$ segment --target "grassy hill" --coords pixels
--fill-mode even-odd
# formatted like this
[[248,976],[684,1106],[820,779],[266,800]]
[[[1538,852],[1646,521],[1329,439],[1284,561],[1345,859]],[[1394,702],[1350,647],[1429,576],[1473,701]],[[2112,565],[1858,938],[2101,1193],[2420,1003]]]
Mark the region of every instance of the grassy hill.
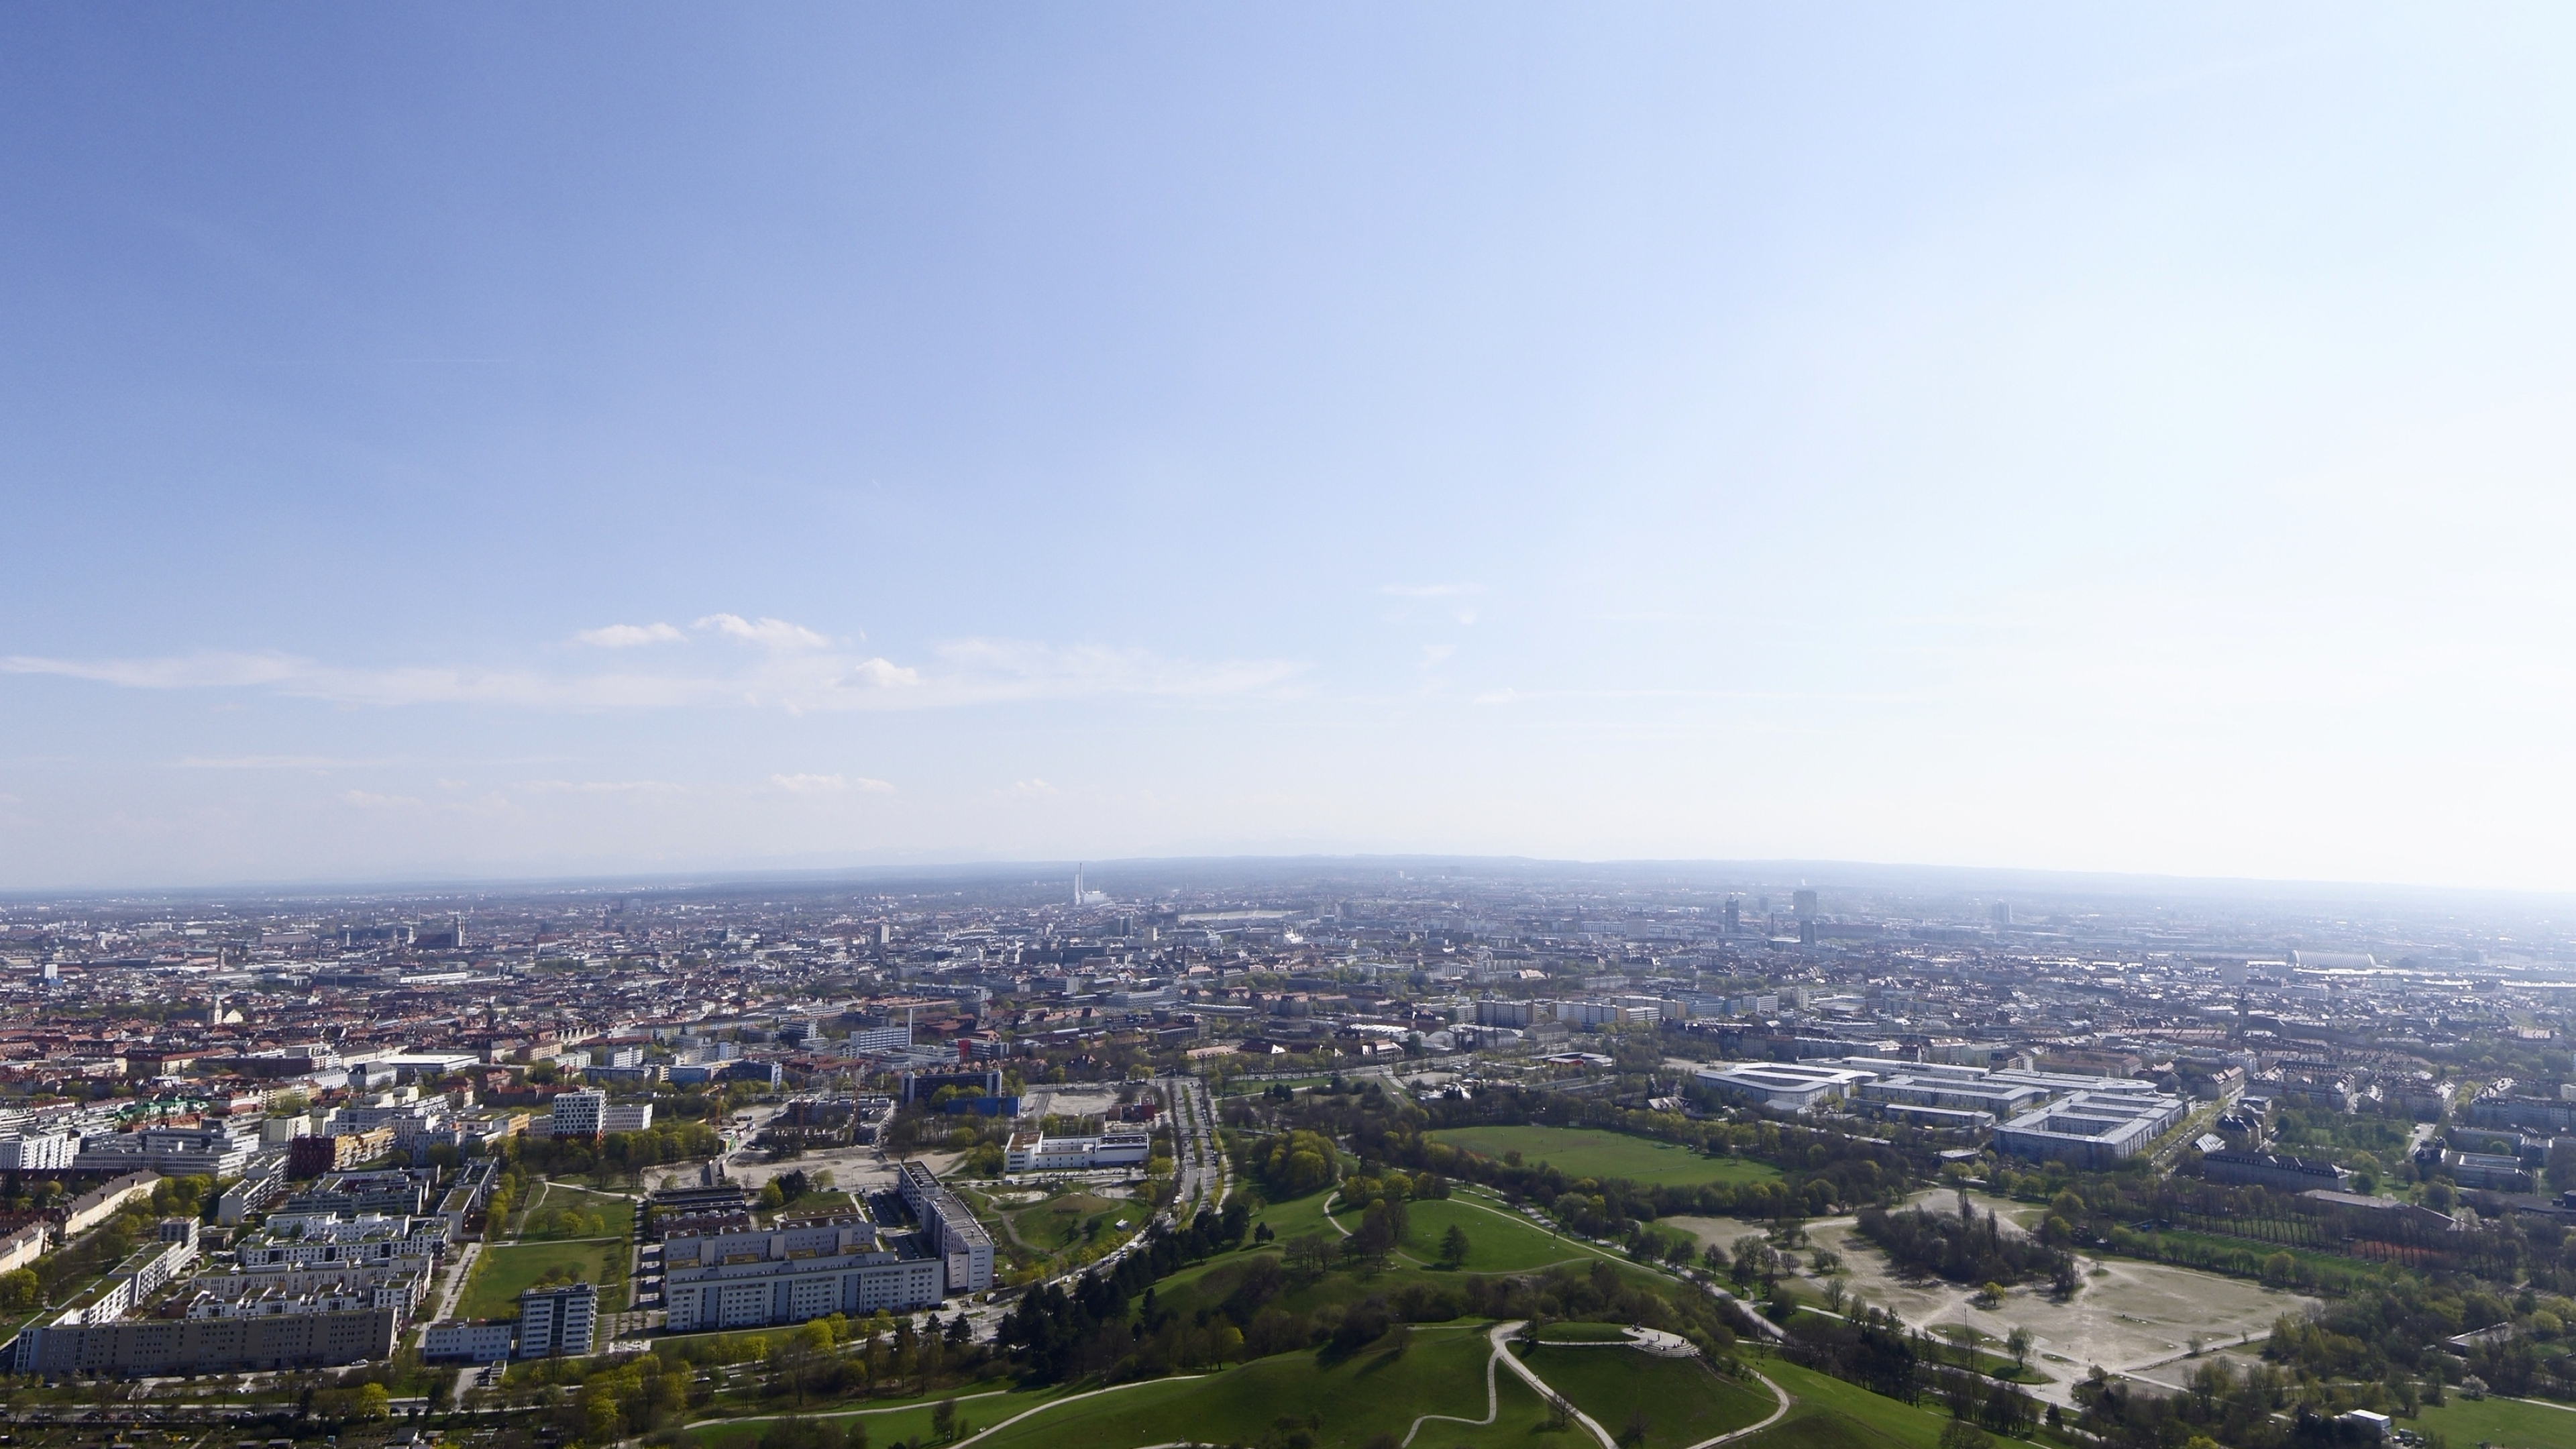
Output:
[[[1483,1363],[1489,1351],[1483,1325],[1418,1326],[1401,1349],[1383,1342],[1343,1359],[1308,1351],[1277,1355],[1213,1376],[1153,1383],[1055,1407],[981,1441],[980,1449],[1027,1449],[1072,1443],[1102,1449],[1187,1440],[1250,1442],[1270,1433],[1283,1417],[1312,1430],[1321,1449],[1354,1449],[1382,1431],[1403,1437],[1419,1414],[1436,1413],[1481,1418],[1486,1410]],[[1420,1442],[1447,1444],[1450,1425],[1433,1424]]]
[[1576,1406],[1615,1435],[1623,1434],[1634,1413],[1643,1412],[1646,1429],[1645,1449],[1677,1449],[1762,1420],[1776,1408],[1776,1400],[1758,1385],[1746,1386],[1719,1377],[1698,1359],[1661,1359],[1627,1347],[1554,1347],[1542,1345],[1523,1361]]

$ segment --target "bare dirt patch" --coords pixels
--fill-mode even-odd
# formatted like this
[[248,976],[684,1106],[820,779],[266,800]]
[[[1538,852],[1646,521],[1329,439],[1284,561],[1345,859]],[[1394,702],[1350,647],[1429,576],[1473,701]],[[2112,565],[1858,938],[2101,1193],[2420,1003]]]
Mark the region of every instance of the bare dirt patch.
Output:
[[[2085,1287],[2071,1302],[2057,1302],[2038,1285],[2013,1288],[1994,1310],[1971,1305],[1972,1288],[1931,1279],[1901,1279],[1891,1272],[1885,1255],[1859,1235],[1851,1219],[1829,1219],[1808,1225],[1812,1241],[1839,1254],[1847,1270],[1842,1283],[1871,1305],[1887,1308],[1918,1328],[1964,1322],[1987,1334],[1995,1350],[2015,1325],[2029,1329],[2036,1341],[2034,1364],[2056,1381],[2033,1389],[2042,1398],[2068,1404],[2071,1385],[2094,1365],[2168,1384],[2180,1383],[2196,1336],[2205,1352],[2244,1344],[2255,1352],[2277,1317],[2318,1307],[2316,1299],[2187,1268],[2117,1259],[2081,1259]],[[1954,1193],[1922,1199],[1923,1207],[1956,1212]],[[2003,1206],[2008,1224],[2016,1206],[1979,1198],[1981,1211]]]

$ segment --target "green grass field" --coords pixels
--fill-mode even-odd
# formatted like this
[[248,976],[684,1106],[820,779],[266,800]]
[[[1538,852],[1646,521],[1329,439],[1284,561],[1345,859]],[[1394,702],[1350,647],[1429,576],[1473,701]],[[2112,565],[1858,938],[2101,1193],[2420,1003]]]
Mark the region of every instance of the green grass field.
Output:
[[1523,1361],[1542,1378],[1615,1436],[1625,1433],[1635,1412],[1645,1415],[1645,1449],[1676,1449],[1762,1420],[1777,1404],[1767,1391],[1720,1378],[1698,1360],[1663,1359],[1624,1347],[1551,1347],[1543,1345]]
[[1444,1233],[1454,1224],[1466,1234],[1470,1247],[1464,1270],[1471,1272],[1520,1272],[1587,1256],[1584,1247],[1556,1237],[1524,1219],[1492,1211],[1464,1200],[1422,1200],[1407,1205],[1408,1233],[1402,1250],[1426,1264],[1436,1262]]
[[2512,1449],[2576,1449],[2576,1410],[2510,1399],[2467,1400],[2453,1391],[2444,1405],[2424,1407],[2416,1420],[2398,1422],[2417,1431],[2442,1434],[2451,1445],[2464,1449],[2486,1442]]
[[1148,1215],[1148,1210],[1136,1201],[1106,1198],[1078,1191],[1065,1193],[1048,1200],[1012,1210],[1008,1215],[1019,1239],[1032,1248],[1058,1252],[1091,1241],[1115,1242],[1113,1223],[1123,1217],[1133,1224]]
[[1264,1206],[1255,1217],[1256,1224],[1268,1224],[1281,1242],[1311,1233],[1320,1233],[1330,1240],[1341,1237],[1325,1219],[1323,1208],[1328,1195],[1327,1191],[1317,1191],[1298,1198]]
[[[984,1441],[980,1449],[1024,1449],[1069,1443],[1102,1449],[1186,1440],[1222,1442],[1256,1440],[1271,1432],[1279,1418],[1322,1419],[1315,1440],[1326,1449],[1354,1449],[1382,1431],[1402,1438],[1418,1414],[1439,1413],[1481,1418],[1486,1408],[1483,1365],[1489,1349],[1482,1326],[1417,1327],[1404,1351],[1376,1346],[1334,1363],[1308,1351],[1280,1355],[1204,1378],[1148,1384],[1049,1410]],[[1434,1424],[1418,1442],[1445,1446],[1455,1425]]]
[[[1772,1428],[1738,1441],[1739,1449],[1896,1449],[1936,1449],[1942,1430],[1950,1421],[1946,1413],[1910,1406],[1824,1374],[1766,1357],[1755,1361],[1755,1367],[1778,1383],[1795,1401],[1789,1415]],[[1999,1445],[2024,1445],[2025,1441],[1998,1438]]]
[[1679,1186],[1718,1182],[1750,1182],[1777,1178],[1777,1169],[1748,1159],[1705,1157],[1681,1146],[1610,1131],[1533,1126],[1488,1126],[1447,1129],[1426,1134],[1432,1140],[1499,1160],[1518,1150],[1526,1164],[1546,1163],[1574,1177],[1621,1178],[1648,1185]]
[[[832,1421],[846,1432],[863,1426],[871,1444],[931,1443],[936,1398],[894,1405],[853,1409],[845,1405],[818,1406],[808,1417]],[[956,1394],[959,1421],[980,1430],[1058,1396],[1056,1388],[1042,1390],[986,1392],[971,1390]],[[691,1449],[752,1449],[773,1424],[775,1415],[738,1422],[708,1425],[688,1431],[686,1440]]]
[[516,1318],[518,1293],[531,1286],[551,1268],[562,1264],[600,1287],[600,1311],[620,1311],[626,1303],[628,1246],[623,1240],[513,1244],[486,1247],[473,1268],[474,1275],[459,1305],[458,1316],[465,1318]]

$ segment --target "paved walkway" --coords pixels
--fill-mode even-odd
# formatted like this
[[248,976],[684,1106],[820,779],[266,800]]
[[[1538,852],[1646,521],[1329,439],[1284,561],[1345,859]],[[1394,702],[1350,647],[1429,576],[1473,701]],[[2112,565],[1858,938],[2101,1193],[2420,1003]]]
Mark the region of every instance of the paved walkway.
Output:
[[443,1322],[452,1318],[483,1244],[480,1240],[467,1243],[458,1258],[453,1275],[443,1293],[437,1309],[430,1317],[430,1322]]

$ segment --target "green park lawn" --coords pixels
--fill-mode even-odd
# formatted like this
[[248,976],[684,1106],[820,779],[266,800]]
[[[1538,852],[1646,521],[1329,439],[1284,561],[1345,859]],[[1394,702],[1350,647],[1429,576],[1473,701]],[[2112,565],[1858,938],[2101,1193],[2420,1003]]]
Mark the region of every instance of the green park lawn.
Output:
[[[1951,1422],[1947,1414],[1882,1397],[1856,1385],[1770,1357],[1756,1358],[1753,1366],[1776,1382],[1793,1397],[1793,1407],[1779,1424],[1737,1442],[1738,1449],[1936,1449],[1943,1429]],[[1998,1438],[1999,1445],[2028,1447],[2024,1441]]]
[[1551,1347],[1543,1344],[1523,1361],[1542,1378],[1615,1436],[1624,1435],[1634,1414],[1642,1411],[1645,1422],[1645,1449],[1677,1449],[1762,1420],[1777,1406],[1767,1390],[1722,1379],[1698,1359],[1665,1359],[1624,1347]]
[[1282,1242],[1312,1233],[1336,1240],[1341,1236],[1326,1220],[1323,1209],[1329,1190],[1320,1190],[1293,1199],[1268,1204],[1261,1208],[1254,1218],[1255,1225],[1267,1224]]
[[1743,1183],[1777,1178],[1774,1167],[1748,1159],[1704,1156],[1682,1146],[1605,1130],[1530,1126],[1481,1126],[1440,1130],[1426,1134],[1432,1140],[1498,1160],[1517,1150],[1526,1164],[1545,1163],[1575,1178],[1621,1178],[1647,1185],[1685,1186],[1716,1182]]
[[2399,1422],[2420,1432],[2441,1434],[2453,1446],[2492,1444],[2508,1449],[2576,1449],[2576,1410],[2512,1399],[2496,1398],[2469,1401],[2453,1391],[2444,1405],[2424,1407],[2416,1420]]
[[538,1281],[551,1268],[561,1265],[599,1286],[601,1312],[620,1311],[626,1303],[628,1244],[622,1239],[602,1241],[550,1242],[486,1246],[472,1270],[474,1275],[459,1306],[458,1316],[471,1319],[516,1318],[518,1294]]
[[1115,1242],[1113,1224],[1123,1216],[1133,1224],[1149,1215],[1150,1210],[1134,1200],[1107,1198],[1076,1190],[1011,1211],[1008,1215],[1019,1240],[1033,1248],[1048,1251],[1060,1251],[1089,1242]]
[[[1178,1441],[1251,1442],[1271,1433],[1278,1419],[1322,1420],[1315,1440],[1322,1449],[1354,1449],[1381,1432],[1403,1437],[1418,1414],[1435,1413],[1482,1419],[1486,1408],[1483,1365],[1490,1349],[1482,1326],[1418,1326],[1401,1350],[1383,1341],[1341,1360],[1309,1351],[1278,1355],[1211,1376],[1143,1385],[1048,1410],[984,1441],[980,1449],[1019,1449],[1072,1444],[1101,1449]],[[1445,1446],[1455,1425],[1433,1424],[1419,1442]]]
[[[805,1417],[832,1422],[847,1434],[863,1428],[871,1445],[926,1444],[933,1442],[933,1414],[941,1397],[873,1407],[819,1406]],[[979,1431],[1059,1396],[1058,1388],[1031,1390],[969,1390],[956,1394],[958,1423]],[[780,1415],[766,1414],[729,1423],[710,1424],[688,1431],[685,1442],[692,1449],[752,1449]]]
[[[1417,1201],[1406,1205],[1408,1235],[1403,1246],[1406,1253],[1426,1263],[1436,1263],[1443,1235],[1454,1224],[1466,1234],[1471,1248],[1463,1268],[1470,1272],[1519,1272],[1593,1255],[1588,1246],[1555,1236],[1518,1215],[1462,1198]],[[1347,1218],[1344,1226],[1356,1225]]]

